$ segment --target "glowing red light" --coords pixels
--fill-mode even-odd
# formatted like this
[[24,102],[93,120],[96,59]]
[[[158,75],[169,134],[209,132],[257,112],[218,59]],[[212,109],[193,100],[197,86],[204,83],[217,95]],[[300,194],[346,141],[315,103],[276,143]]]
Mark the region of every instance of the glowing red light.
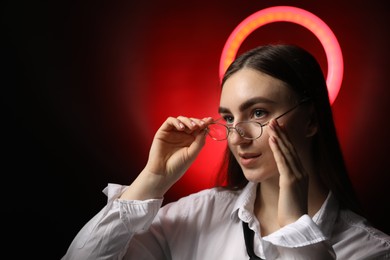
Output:
[[289,22],[298,24],[310,30],[318,39],[321,43],[326,53],[328,67],[327,82],[329,95],[329,99],[332,105],[340,90],[343,76],[343,59],[340,46],[334,34],[327,24],[315,15],[305,10],[299,8],[287,6],[276,6],[261,10],[251,15],[242,21],[233,31],[226,42],[220,60],[219,71],[220,79],[222,79],[224,73],[235,57],[240,46],[250,33],[264,25],[275,22]]

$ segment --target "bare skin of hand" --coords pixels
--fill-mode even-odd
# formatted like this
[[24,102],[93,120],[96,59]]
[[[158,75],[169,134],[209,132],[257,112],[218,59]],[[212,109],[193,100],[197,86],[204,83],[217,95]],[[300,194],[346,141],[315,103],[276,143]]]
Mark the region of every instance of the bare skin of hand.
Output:
[[148,162],[143,170],[137,178],[121,197],[127,199],[149,199],[162,197],[166,192],[176,181],[180,179],[194,161],[205,144],[206,135],[205,128],[214,120],[210,118],[199,119],[180,116],[176,118],[172,117],[167,118],[155,134],[154,139],[149,154]]
[[281,227],[294,222],[303,215],[308,213],[308,192],[309,176],[303,167],[298,155],[294,147],[290,141],[284,128],[278,124],[276,120],[272,119],[269,124],[270,133],[269,144],[273,152],[280,176],[279,179],[279,187],[278,218],[278,222]]

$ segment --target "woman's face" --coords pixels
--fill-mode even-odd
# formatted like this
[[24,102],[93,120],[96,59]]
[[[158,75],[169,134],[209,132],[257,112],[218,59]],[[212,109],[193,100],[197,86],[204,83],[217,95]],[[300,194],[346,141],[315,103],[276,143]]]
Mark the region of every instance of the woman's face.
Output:
[[[221,95],[219,112],[226,125],[234,127],[238,122],[245,121],[255,121],[261,123],[265,123],[272,119],[284,113],[296,105],[299,101],[293,91],[289,88],[281,81],[268,75],[250,68],[244,68],[230,76],[223,86]],[[249,181],[260,182],[275,176],[279,176],[273,154],[268,143],[269,136],[268,131],[268,127],[264,125],[262,134],[258,139],[252,140],[248,140],[241,137],[235,130],[231,130],[228,140],[229,147],[242,169],[245,176]],[[301,107],[300,106],[288,113],[277,120],[279,124],[283,124],[287,131],[289,137],[296,149],[300,149],[301,143],[306,141],[304,131],[306,117],[305,113]]]

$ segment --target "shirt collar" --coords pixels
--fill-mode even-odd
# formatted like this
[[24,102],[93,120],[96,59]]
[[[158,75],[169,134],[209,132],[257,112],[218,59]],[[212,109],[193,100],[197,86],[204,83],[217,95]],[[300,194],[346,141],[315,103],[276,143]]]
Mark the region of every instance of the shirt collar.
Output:
[[330,237],[333,229],[334,224],[339,213],[339,206],[338,202],[331,191],[330,191],[325,201],[317,213],[312,218],[314,222],[318,225],[326,237]]
[[248,183],[243,189],[237,199],[233,208],[231,215],[231,219],[236,220],[237,220],[241,219],[248,223],[250,219],[253,218],[254,206],[258,184],[259,183],[249,182]]
[[[258,183],[250,182],[243,188],[234,205],[231,215],[231,219],[237,221],[241,219],[246,222],[252,222],[254,217],[254,205],[257,191]],[[339,211],[339,205],[337,201],[332,192],[329,192],[328,196],[319,210],[312,218],[315,223],[320,227],[325,236],[329,237],[330,236]]]

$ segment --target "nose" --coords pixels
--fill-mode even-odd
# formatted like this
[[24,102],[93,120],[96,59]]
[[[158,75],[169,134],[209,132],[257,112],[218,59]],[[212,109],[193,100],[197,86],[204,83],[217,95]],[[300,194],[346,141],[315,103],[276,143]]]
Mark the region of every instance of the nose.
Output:
[[239,130],[233,127],[232,127],[229,129],[228,142],[233,145],[238,145],[244,143],[250,142],[251,140],[246,139],[241,136]]

